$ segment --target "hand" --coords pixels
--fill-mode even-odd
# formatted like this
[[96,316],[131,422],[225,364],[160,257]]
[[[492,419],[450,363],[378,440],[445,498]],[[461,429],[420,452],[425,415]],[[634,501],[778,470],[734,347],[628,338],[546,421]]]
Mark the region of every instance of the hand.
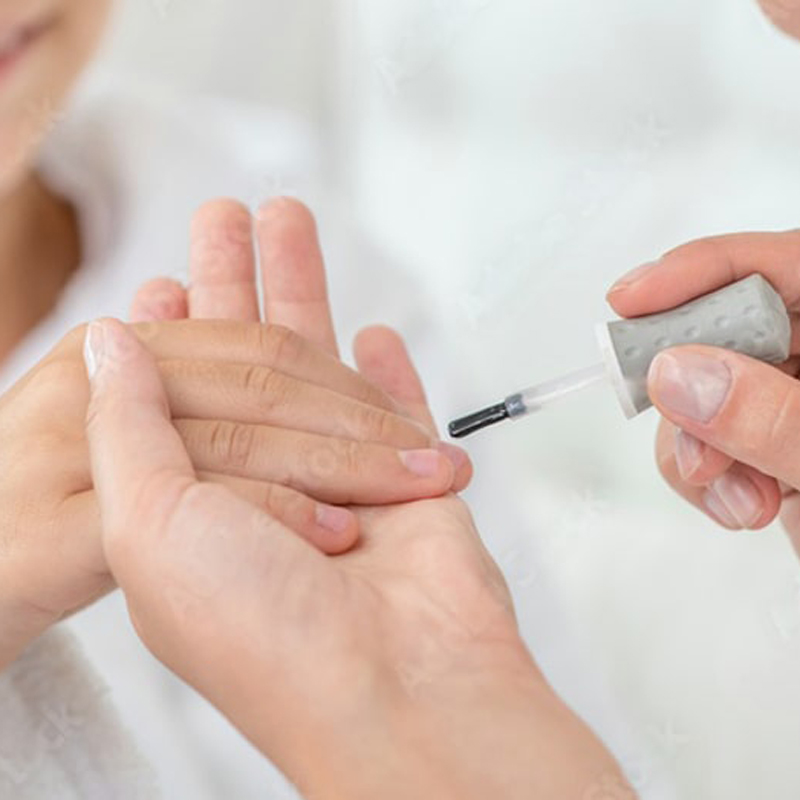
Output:
[[[507,587],[479,539],[465,505],[454,497],[358,511],[363,536],[357,548],[335,558],[326,557],[260,509],[220,486],[198,481],[181,438],[170,423],[158,371],[146,350],[119,323],[103,322],[91,327],[93,386],[88,428],[92,462],[102,513],[106,556],[127,600],[137,631],[155,654],[214,703],[313,800],[375,798],[595,798],[613,786],[616,798],[633,798],[611,757],[547,686],[519,638]],[[373,329],[358,339],[356,356],[367,377],[391,385],[400,397],[426,413],[421,389],[400,341],[387,329]]]
[[703,239],[673,250],[657,262],[622,279],[609,293],[609,302],[622,316],[636,316],[669,309],[755,272],[763,274],[783,297],[792,316],[791,360],[777,368],[727,350],[700,346],[673,348],[654,359],[649,376],[649,394],[664,417],[657,440],[657,459],[664,477],[677,492],[728,529],[762,528],[779,514],[796,548],[800,547],[800,384],[797,380],[800,348],[800,269],[800,231],[782,233],[749,233]]
[[[465,484],[469,477],[465,464],[453,465],[459,451],[438,452],[430,434],[398,411],[395,403],[333,357],[283,327],[215,322],[142,323],[136,330],[158,358],[175,423],[204,479],[224,484],[263,508],[327,553],[341,552],[352,546],[358,537],[357,520],[349,510],[327,504],[380,503],[437,495]],[[84,434],[88,389],[80,352],[85,330],[75,330],[0,400],[0,462],[5,476],[0,493],[0,668],[14,659],[27,643],[57,620],[89,603],[114,587],[102,551],[98,517]],[[139,319],[176,319],[188,310],[181,289],[170,283],[150,286],[137,300]],[[202,217],[194,226],[193,265],[204,262]]]
[[800,38],[800,0],[759,0],[759,4],[765,13],[775,25],[783,30],[790,35],[796,38]]

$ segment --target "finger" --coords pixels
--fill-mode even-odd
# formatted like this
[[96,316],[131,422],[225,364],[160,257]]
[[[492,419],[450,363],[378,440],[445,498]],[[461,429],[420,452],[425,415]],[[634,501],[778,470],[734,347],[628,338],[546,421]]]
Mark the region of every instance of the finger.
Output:
[[440,496],[452,489],[455,468],[448,458],[437,450],[430,449],[403,451],[381,445],[333,438],[269,427],[220,422],[210,425],[193,420],[177,419],[175,423],[197,468],[249,479],[277,483],[295,489],[321,502],[339,505],[380,505]]
[[91,384],[87,429],[94,480],[104,524],[110,535],[117,535],[138,519],[143,527],[154,526],[172,510],[183,494],[196,480],[190,460],[183,443],[170,421],[167,399],[153,358],[121,324],[113,320],[106,320],[89,325],[86,340],[86,362]]
[[683,498],[719,524],[731,530],[749,529],[754,530],[762,528],[774,520],[781,506],[780,491],[775,480],[746,465],[735,462],[726,470],[703,487],[688,483],[682,478],[677,464],[673,442],[674,430],[666,426],[661,426],[657,440],[657,450],[658,466],[666,482]]
[[188,301],[186,289],[179,282],[164,278],[157,278],[146,283],[139,289],[133,301],[130,313],[131,322],[136,323],[177,320],[187,319],[188,315]]
[[392,329],[384,326],[371,326],[360,331],[355,340],[353,348],[356,361],[359,371],[367,380],[377,385],[420,422],[436,434],[437,428],[429,408],[423,385],[407,351],[402,337]]
[[249,210],[239,202],[231,200],[215,200],[202,206],[193,217],[190,236],[190,267],[189,312],[192,319],[224,319],[248,321],[259,321],[259,316],[251,217]]
[[664,419],[661,424],[670,426],[674,431],[674,437],[671,444],[681,478],[688,484],[702,486],[706,485],[718,477],[730,468],[734,462],[732,458],[716,449],[694,436],[673,426]]
[[776,26],[788,34],[796,38],[800,38],[800,0],[759,0],[760,5],[767,16]]
[[333,581],[325,557],[265,512],[234,495],[227,487],[198,482],[183,443],[171,423],[165,394],[154,361],[137,339],[119,323],[109,321],[89,326],[87,366],[93,389],[87,428],[94,478],[104,529],[104,543],[109,565],[124,593],[136,630],[158,659],[225,709],[242,678],[230,665],[256,653],[261,663],[275,663],[290,632],[286,620],[322,619]]
[[220,362],[162,361],[160,367],[174,417],[201,420],[223,420],[266,425],[360,441],[380,443],[406,449],[433,447],[435,440],[422,425],[408,418],[332,390],[302,381],[267,367]]
[[800,254],[800,230],[777,233],[744,233],[712,237],[691,242],[667,253],[657,261],[639,268],[621,279],[609,291],[608,300],[616,312],[625,317],[639,316],[673,308],[685,302],[755,273],[763,275],[780,294],[790,311],[800,311],[800,272],[796,269]]
[[226,486],[238,496],[264,511],[321,551],[329,555],[341,554],[352,548],[358,539],[358,519],[349,509],[316,502],[300,492],[278,484],[248,480],[218,473],[200,472],[198,476],[201,480]]
[[[342,364],[339,359],[307,342],[288,328],[254,323],[243,323],[227,321],[202,321],[189,320],[167,324],[149,323],[133,326],[133,329],[159,361],[180,360],[215,361],[266,366],[315,385],[323,386],[361,401],[395,412],[399,410],[397,404],[382,391],[356,372]],[[80,326],[69,333],[47,358],[52,362],[73,360],[75,351],[79,351],[85,337],[85,326]]]
[[[435,435],[436,428],[420,378],[412,362],[402,339],[396,332],[386,326],[373,326],[360,331],[354,343],[354,354],[361,374],[392,397],[400,407],[409,411],[412,417],[420,422]],[[454,463],[456,470],[454,490],[461,491],[469,484],[473,473],[472,465],[465,450],[442,442],[440,446]]]
[[335,355],[338,351],[328,296],[325,268],[313,215],[302,203],[287,197],[266,203],[258,212],[256,223],[256,235],[260,256],[265,302],[265,314],[268,322],[285,326]]
[[754,359],[727,350],[702,346],[688,346],[668,350],[658,355],[651,366],[648,385],[651,398],[661,413],[674,424],[732,458],[793,486],[800,486],[800,461],[796,456],[800,442],[800,383],[782,372]]

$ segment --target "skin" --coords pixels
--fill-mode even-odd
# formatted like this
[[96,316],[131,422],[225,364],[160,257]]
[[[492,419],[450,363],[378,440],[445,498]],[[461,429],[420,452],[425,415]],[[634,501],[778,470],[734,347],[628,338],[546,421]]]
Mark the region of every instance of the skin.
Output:
[[[102,513],[106,557],[125,595],[136,629],[152,652],[212,702],[312,800],[375,798],[569,798],[635,797],[611,756],[550,689],[520,638],[507,585],[482,543],[465,504],[452,494],[433,500],[355,509],[363,535],[357,547],[333,558],[321,554],[267,513],[222,488],[199,480],[180,436],[165,413],[164,386],[147,350],[117,321],[94,323],[87,341],[93,389],[87,428]],[[284,226],[303,247],[294,249],[294,258],[275,259],[266,274],[266,292],[273,319],[291,325],[334,353],[336,345],[323,288],[322,261],[308,212],[286,200]],[[354,348],[361,375],[409,410],[421,425],[433,425],[423,390],[399,336],[381,327],[363,331]],[[250,305],[238,297],[237,305],[245,314]]]
[[[747,527],[756,529],[767,525],[779,514],[796,549],[800,552],[800,475],[796,454],[800,439],[800,381],[800,278],[796,266],[800,257],[800,231],[780,233],[747,233],[709,238],[687,244],[666,254],[647,271],[625,278],[609,292],[609,300],[616,311],[626,317],[663,311],[758,271],[774,286],[790,311],[792,326],[791,359],[779,368],[725,350],[697,346],[674,348],[669,353],[678,361],[702,354],[727,367],[731,380],[729,392],[717,415],[701,422],[671,411],[664,403],[664,386],[656,370],[650,370],[649,391],[654,402],[664,416],[657,439],[657,459],[664,478],[680,495],[727,528],[746,527],[728,522],[708,506],[707,491],[721,478],[754,487],[761,501],[761,511]],[[695,440],[694,459],[680,454],[678,440],[684,436]]]
[[775,25],[794,38],[800,37],[800,2],[797,0],[759,0],[759,4],[764,12]]
[[57,123],[59,114],[72,86],[95,52],[101,37],[111,5],[107,0],[1,0],[0,5],[0,33],[31,22],[43,26],[42,34],[28,49],[21,60],[7,76],[0,75],[0,321],[0,361],[7,356],[24,335],[52,309],[64,287],[80,263],[80,242],[74,209],[41,181],[34,167],[40,145],[48,133]]
[[[344,506],[353,503],[388,503],[434,496],[466,486],[472,471],[464,452],[438,442],[386,395],[325,350],[280,325],[204,320],[175,321],[191,305],[182,287],[158,281],[144,288],[133,305],[141,318],[172,317],[173,321],[140,323],[135,330],[156,358],[175,425],[202,478],[222,485],[261,507],[325,552],[344,552],[358,540],[358,520]],[[0,664],[8,664],[32,638],[60,619],[99,597],[114,586],[100,542],[101,533],[84,432],[88,388],[81,357],[84,329],[75,330],[0,399],[0,457],[6,477],[0,490]],[[230,230],[240,231],[246,213],[246,236],[251,237],[250,217],[239,204],[222,202],[200,209],[192,239],[192,271],[198,279],[192,292],[200,292],[210,271],[234,273],[236,291],[256,297],[253,247],[241,245],[223,260],[209,242],[230,240]],[[256,225],[258,236],[270,240],[277,258],[289,258],[295,244],[282,234],[285,213],[293,214],[293,206],[279,203]],[[236,316],[242,308],[229,297],[230,309],[223,302],[214,310],[220,316]],[[272,269],[272,254],[261,253],[265,269]]]

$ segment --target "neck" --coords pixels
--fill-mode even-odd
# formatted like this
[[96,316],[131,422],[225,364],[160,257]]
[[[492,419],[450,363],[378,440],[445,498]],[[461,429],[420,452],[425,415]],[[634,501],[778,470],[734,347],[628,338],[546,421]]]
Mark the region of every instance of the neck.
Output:
[[52,193],[36,174],[32,175],[13,192],[0,200],[0,362],[26,334],[52,310],[70,277],[77,268],[80,258],[80,246],[75,211],[65,200]]

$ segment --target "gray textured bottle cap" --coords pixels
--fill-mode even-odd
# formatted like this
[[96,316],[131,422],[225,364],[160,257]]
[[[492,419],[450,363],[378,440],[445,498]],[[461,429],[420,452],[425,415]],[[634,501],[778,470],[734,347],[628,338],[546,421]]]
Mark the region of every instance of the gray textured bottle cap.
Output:
[[713,345],[736,351],[769,363],[781,363],[789,357],[791,330],[789,316],[781,298],[771,285],[760,275],[755,274],[672,310],[644,317],[617,321],[598,326],[598,339],[607,370],[626,416],[631,419],[652,405],[647,392],[647,376],[650,365],[657,353],[672,346],[691,344]]

